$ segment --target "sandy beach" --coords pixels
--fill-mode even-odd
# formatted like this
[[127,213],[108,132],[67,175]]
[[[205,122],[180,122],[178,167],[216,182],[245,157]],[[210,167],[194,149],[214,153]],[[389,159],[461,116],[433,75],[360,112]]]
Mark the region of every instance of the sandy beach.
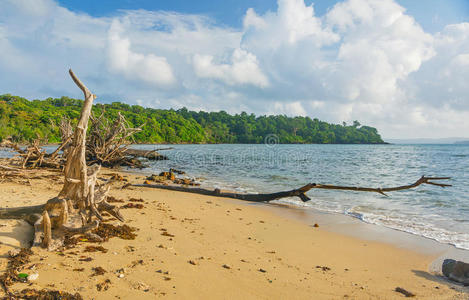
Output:
[[[36,280],[26,283],[15,283],[11,288],[14,292],[27,288],[58,290],[79,294],[85,299],[153,299],[157,297],[176,299],[400,299],[405,295],[394,291],[399,287],[415,294],[417,299],[468,299],[464,287],[450,284],[429,272],[429,265],[438,257],[438,253],[423,253],[385,243],[352,237],[327,230],[318,220],[318,228],[278,214],[259,205],[229,199],[139,187],[120,188],[127,182],[142,183],[145,176],[125,173],[120,173],[127,181],[114,182],[110,195],[123,200],[119,205],[130,203],[144,204],[142,209],[135,208],[121,209],[128,225],[137,229],[135,240],[125,240],[115,237],[101,244],[82,241],[73,248],[62,251],[50,252],[35,247],[30,263],[24,265],[24,272],[40,274]],[[27,172],[27,176],[0,180],[0,199],[3,208],[40,204],[57,195],[62,183],[61,174],[35,170]],[[32,227],[23,221],[11,220],[0,220],[0,234],[1,272],[5,271],[9,250],[29,246],[33,232]],[[102,246],[105,250],[94,252],[84,252],[89,245]],[[103,179],[109,178],[114,171],[105,170],[100,173]],[[101,267],[105,272],[96,272],[96,267]],[[49,178],[33,178],[49,174]],[[144,202],[129,202],[131,198]],[[118,224],[116,219],[107,223]]]

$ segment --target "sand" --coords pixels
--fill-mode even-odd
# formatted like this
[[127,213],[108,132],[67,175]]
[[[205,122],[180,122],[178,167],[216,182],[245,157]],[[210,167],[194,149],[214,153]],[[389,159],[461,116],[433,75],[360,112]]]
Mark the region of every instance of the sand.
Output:
[[[393,290],[398,286],[415,294],[417,299],[468,299],[463,287],[457,287],[428,272],[428,267],[437,256],[421,253],[380,242],[376,242],[331,232],[321,226],[313,227],[299,221],[279,215],[259,205],[228,199],[138,187],[119,189],[125,182],[116,182],[109,194],[126,202],[131,198],[143,199],[144,209],[121,209],[127,224],[138,229],[136,240],[111,239],[101,244],[108,252],[83,252],[85,246],[94,245],[84,241],[75,248],[62,252],[50,252],[40,249],[33,249],[32,262],[24,267],[34,266],[32,270],[26,269],[25,273],[39,273],[39,278],[31,283],[17,283],[11,287],[14,291],[29,288],[62,290],[72,293],[78,292],[86,299],[153,299],[158,297],[176,299],[388,299],[401,299],[405,296]],[[56,196],[61,186],[60,179],[16,179],[0,180],[0,199],[3,208],[44,203],[47,199]],[[26,222],[14,220],[0,220],[0,254],[1,272],[5,269],[8,250],[28,246],[33,230]],[[143,176],[120,173],[131,182],[143,183]],[[92,276],[94,267],[102,267],[106,272],[102,275]],[[97,284],[110,280],[107,290],[98,291]],[[78,261],[81,255],[94,259],[88,262]],[[110,171],[103,170],[101,176],[108,179]]]

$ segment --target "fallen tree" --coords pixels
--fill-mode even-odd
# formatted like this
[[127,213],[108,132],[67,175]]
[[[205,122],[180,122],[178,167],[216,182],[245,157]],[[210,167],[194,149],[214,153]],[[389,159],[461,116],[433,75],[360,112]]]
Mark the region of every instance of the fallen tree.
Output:
[[267,202],[283,198],[292,197],[299,197],[304,202],[312,200],[305,193],[313,189],[344,190],[366,192],[375,192],[387,196],[385,192],[389,192],[403,190],[414,188],[420,185],[425,184],[433,185],[442,187],[442,188],[452,186],[449,184],[445,184],[434,181],[451,179],[448,177],[427,177],[423,176],[412,184],[394,187],[382,188],[359,187],[328,185],[311,183],[297,189],[273,193],[247,194],[228,192],[224,192],[219,189],[209,190],[209,189],[180,186],[157,184],[135,184],[132,186],[143,187],[156,188],[177,191],[193,193],[212,196],[231,198],[254,202]]
[[[0,219],[23,219],[33,225],[35,230],[33,246],[42,246],[50,250],[56,249],[63,245],[65,239],[76,234],[85,234],[94,239],[100,239],[96,235],[89,232],[98,227],[102,217],[100,211],[106,211],[119,220],[125,221],[117,208],[106,201],[107,194],[109,190],[109,182],[99,185],[97,181],[97,175],[101,166],[96,164],[88,167],[86,163],[86,135],[93,101],[96,97],[75,75],[70,69],[70,75],[77,86],[83,91],[85,100],[81,111],[80,118],[72,135],[68,141],[61,145],[68,144],[66,161],[64,169],[64,184],[58,196],[48,200],[45,204],[27,207],[11,208],[0,208]],[[51,156],[58,152],[57,149]]]

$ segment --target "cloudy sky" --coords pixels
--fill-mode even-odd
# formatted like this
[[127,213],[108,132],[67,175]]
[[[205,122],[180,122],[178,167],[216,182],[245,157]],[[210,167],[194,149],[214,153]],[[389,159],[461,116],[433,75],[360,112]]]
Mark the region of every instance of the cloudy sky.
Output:
[[208,1],[136,1],[120,0],[106,1],[0,0],[0,92],[38,99],[63,96],[83,97],[66,74],[70,66],[103,103],[117,101],[157,108],[187,108],[195,110],[239,112],[244,111],[257,114],[274,114],[301,115],[336,123],[356,121],[376,127],[385,138],[444,137],[469,136],[469,2],[465,0],[349,0],[339,1],[269,0]]

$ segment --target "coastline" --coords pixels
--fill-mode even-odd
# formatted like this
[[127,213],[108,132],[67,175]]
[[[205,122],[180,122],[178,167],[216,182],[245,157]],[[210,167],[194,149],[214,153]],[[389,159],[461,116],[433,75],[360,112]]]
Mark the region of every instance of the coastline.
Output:
[[[352,229],[350,224],[335,223],[330,214],[324,216],[307,214],[303,220],[298,215],[306,212],[222,198],[136,187],[121,189],[123,182],[116,182],[110,194],[125,201],[132,197],[144,199],[144,209],[121,209],[128,225],[138,228],[136,239],[130,241],[114,238],[102,244],[108,253],[84,253],[83,249],[88,243],[80,243],[76,248],[59,253],[36,249],[32,261],[40,277],[30,287],[55,289],[80,293],[85,299],[94,298],[100,299],[133,298],[151,299],[157,297],[182,298],[255,298],[376,299],[401,299],[403,295],[394,291],[395,287],[401,287],[417,295],[417,299],[467,299],[467,288],[447,282],[429,272],[429,266],[441,253],[426,253],[376,240],[356,237],[334,231],[333,226]],[[9,207],[42,203],[57,194],[61,183],[50,179],[19,179],[0,183],[0,201]],[[1,263],[4,270],[7,251],[15,247],[27,245],[32,230],[23,221],[1,220]],[[120,172],[128,181],[141,183],[143,175]],[[92,267],[101,266],[107,271],[104,275],[90,277]],[[96,285],[106,279],[112,281],[106,291],[98,291]],[[80,262],[74,252],[93,258],[92,262]],[[107,178],[115,170],[102,170],[100,177]],[[12,289],[26,288],[24,283],[16,283]],[[311,226],[312,221],[319,224],[318,228]],[[81,273],[73,270],[78,268],[85,268]],[[174,236],[162,235],[162,231]],[[124,277],[119,277],[122,268]],[[291,211],[295,216],[287,216]]]

